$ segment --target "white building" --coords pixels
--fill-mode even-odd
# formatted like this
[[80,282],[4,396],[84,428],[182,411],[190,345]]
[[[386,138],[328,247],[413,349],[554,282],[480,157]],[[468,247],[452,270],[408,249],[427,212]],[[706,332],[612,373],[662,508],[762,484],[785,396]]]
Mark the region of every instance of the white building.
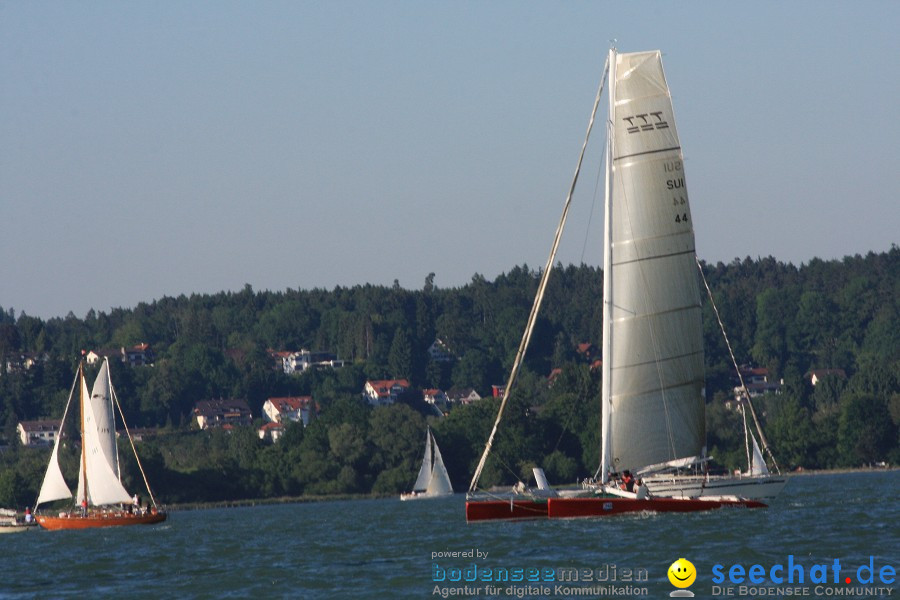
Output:
[[20,440],[23,446],[31,446],[53,444],[55,441],[59,425],[57,421],[40,420],[38,421],[23,421],[18,423],[17,430]]
[[315,405],[311,396],[302,396],[298,397],[276,397],[267,399],[263,406],[263,410],[266,417],[271,423],[284,423],[288,421],[298,422],[302,422],[304,426],[308,426],[310,419],[310,412],[315,410]]
[[377,406],[384,406],[392,404],[396,401],[398,396],[410,388],[410,383],[405,379],[399,379],[397,380],[372,380],[366,381],[362,395],[370,405]]

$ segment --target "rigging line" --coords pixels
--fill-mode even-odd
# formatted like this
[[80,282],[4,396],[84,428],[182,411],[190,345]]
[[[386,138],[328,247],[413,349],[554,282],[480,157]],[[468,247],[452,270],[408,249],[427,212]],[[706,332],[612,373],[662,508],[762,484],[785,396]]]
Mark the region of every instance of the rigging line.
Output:
[[514,384],[525,353],[529,344],[539,310],[541,305],[565,223],[588,143],[593,126],[609,67],[607,60],[594,103],[582,148],[564,206],[549,255],[528,320],[525,331],[521,340],[491,433],[470,484],[469,492],[473,492],[477,487],[478,481],[490,451],[512,388]]
[[749,435],[749,430],[747,422],[746,413],[746,409],[741,402],[740,409],[742,417],[745,437],[745,445],[746,455],[748,467],[748,472],[752,473],[752,464],[750,452]]
[[521,476],[510,466],[499,456],[496,457],[500,465],[507,469],[513,476],[517,482],[521,480]]
[[[60,426],[58,431],[56,434],[56,439],[53,443],[57,444],[62,435],[66,417],[68,413],[77,383],[79,382],[79,378],[76,373],[64,411],[63,416],[60,422]],[[41,491],[39,488],[38,495],[38,499],[36,499],[34,505],[36,511],[37,509]],[[58,464],[58,454],[57,456],[57,466]],[[41,486],[43,488],[43,481]]]
[[[763,449],[768,453],[778,474],[781,473],[774,455],[769,445],[760,425],[753,408],[751,399],[739,368],[722,320],[716,305],[709,285],[705,277],[699,258],[695,257],[696,263],[708,295],[722,333],[740,383],[740,388],[747,405],[750,409],[751,415],[763,445]],[[748,452],[748,467],[749,465],[749,450]],[[745,431],[747,426],[745,422]]]
[[[110,370],[109,368],[108,357],[104,359],[107,365],[107,381],[110,392],[110,404],[109,409],[112,420],[111,426],[113,427],[113,431],[115,431],[115,413],[113,405],[112,392],[113,389]],[[114,446],[116,457],[116,468],[117,472],[116,474],[121,484],[122,475],[121,472],[121,465],[117,443]]]
[[149,496],[154,506],[158,508],[158,506],[149,484],[148,480],[136,450],[134,442],[127,425],[124,414],[118,399],[117,395],[113,389],[110,380],[110,394],[113,399],[121,417],[125,431],[131,446]]
[[604,161],[606,153],[606,144],[604,144],[599,163],[598,168],[591,208],[588,218],[580,261],[583,266],[584,262],[584,258],[586,253],[586,247],[588,242],[590,231],[590,227],[592,219],[596,206],[600,180],[605,171],[604,166]]

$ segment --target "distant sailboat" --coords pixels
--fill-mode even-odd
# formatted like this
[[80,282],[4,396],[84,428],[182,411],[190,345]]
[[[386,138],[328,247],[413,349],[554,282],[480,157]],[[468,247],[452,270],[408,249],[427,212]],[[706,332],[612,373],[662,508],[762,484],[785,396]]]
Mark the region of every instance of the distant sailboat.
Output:
[[[785,477],[769,477],[760,451],[747,476],[713,478],[704,473],[684,475],[679,470],[706,464],[704,362],[700,300],[693,227],[685,183],[682,154],[660,51],[620,53],[611,48],[604,76],[609,78],[605,189],[601,462],[598,482],[585,485],[586,498],[573,498],[574,493],[544,500],[534,493],[508,501],[474,496],[476,488],[538,313],[584,155],[585,142],[554,242],[491,435],[473,478],[467,508],[468,519],[597,516],[639,510],[678,512],[733,506],[765,506],[757,500],[775,496],[785,484]],[[636,473],[645,483],[639,494],[620,488],[614,477],[625,470]],[[589,137],[604,86],[601,81],[588,130]]]
[[[160,511],[144,476],[144,481],[153,506],[142,513],[141,506],[133,506],[133,499],[121,483],[117,448],[113,405],[115,397],[110,378],[108,360],[105,360],[98,374],[92,393],[88,394],[84,373],[83,362],[79,364],[78,371],[63,416],[36,504],[36,520],[45,529],[76,529],[158,523],[166,520],[166,512]],[[73,497],[60,469],[58,454],[66,418],[77,387],[80,412],[81,452],[78,483],[74,508],[52,515],[37,513],[37,507],[42,504]],[[135,451],[135,456],[143,476],[143,470]],[[133,450],[133,441],[128,433]]]
[[412,492],[401,494],[400,500],[425,499],[453,495],[452,486],[440,452],[429,427],[426,434],[425,451],[422,464]]
[[20,532],[36,527],[37,523],[32,520],[26,520],[31,517],[31,513],[27,510],[25,517],[19,517],[18,513],[12,509],[0,508],[0,534]]

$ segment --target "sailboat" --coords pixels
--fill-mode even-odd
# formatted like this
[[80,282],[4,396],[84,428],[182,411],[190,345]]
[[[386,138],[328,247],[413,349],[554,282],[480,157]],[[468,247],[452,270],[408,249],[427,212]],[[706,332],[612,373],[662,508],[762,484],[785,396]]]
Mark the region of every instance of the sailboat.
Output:
[[13,509],[0,508],[0,534],[20,532],[36,527],[37,523],[32,520],[27,520],[31,517],[31,513],[27,509],[24,517],[20,517],[17,512]]
[[[39,525],[48,530],[77,529],[159,523],[166,520],[166,513],[159,508],[151,491],[130,435],[125,427],[152,504],[144,510],[140,507],[137,494],[133,498],[122,485],[115,429],[114,406],[118,407],[124,426],[124,418],[113,389],[109,373],[108,359],[104,359],[91,393],[87,390],[83,360],[79,365],[54,444],[36,504],[35,516]],[[77,393],[80,417],[79,424],[81,439],[78,484],[73,507],[54,514],[43,514],[37,511],[40,505],[74,497],[61,472],[58,454],[68,412]]]
[[[787,481],[784,477],[771,477],[758,462],[743,476],[712,478],[705,472],[684,476],[683,470],[707,465],[705,442],[704,359],[698,267],[680,143],[677,135],[671,99],[659,51],[618,53],[614,47],[609,54],[582,150],[550,254],[491,435],[472,480],[467,519],[596,516],[636,510],[675,511],[707,510],[724,506],[763,507],[761,499],[774,497]],[[609,80],[605,184],[601,465],[595,480],[584,484],[584,493],[546,499],[530,497],[488,500],[476,494],[477,484],[538,314],[607,76]],[[615,477],[627,470],[642,480],[643,490],[622,489]]]
[[439,449],[430,428],[428,428],[426,434],[424,457],[415,483],[411,492],[400,495],[401,501],[420,499],[436,498],[453,494],[452,486]]

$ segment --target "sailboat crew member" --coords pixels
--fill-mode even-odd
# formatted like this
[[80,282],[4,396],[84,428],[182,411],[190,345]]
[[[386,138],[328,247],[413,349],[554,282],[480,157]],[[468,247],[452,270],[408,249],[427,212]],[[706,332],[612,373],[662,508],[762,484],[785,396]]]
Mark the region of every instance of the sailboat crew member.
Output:
[[629,469],[623,472],[622,483],[622,489],[631,492],[633,491],[635,481]]

